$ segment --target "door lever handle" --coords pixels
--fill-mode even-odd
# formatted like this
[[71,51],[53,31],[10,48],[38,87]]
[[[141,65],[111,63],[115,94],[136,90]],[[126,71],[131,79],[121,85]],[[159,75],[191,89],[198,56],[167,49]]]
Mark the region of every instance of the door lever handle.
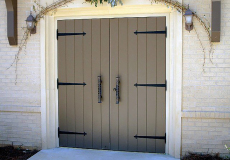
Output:
[[116,88],[112,89],[115,91],[116,91],[116,104],[119,104],[120,97],[119,93],[120,85],[119,87],[120,82],[120,78],[118,77],[116,77]]
[[98,76],[98,103],[102,103],[102,83],[101,76]]

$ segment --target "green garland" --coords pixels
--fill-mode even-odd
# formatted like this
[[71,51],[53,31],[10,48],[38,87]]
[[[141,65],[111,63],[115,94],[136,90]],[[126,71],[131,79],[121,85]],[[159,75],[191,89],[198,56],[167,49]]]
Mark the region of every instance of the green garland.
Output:
[[114,7],[117,6],[118,2],[120,5],[124,5],[123,4],[122,0],[86,0],[86,2],[90,2],[90,3],[95,5],[96,8],[98,4],[98,3],[103,4],[103,2],[107,2],[112,6],[110,7]]
[[[35,0],[35,6],[33,6],[33,9],[36,14],[36,25],[43,17],[49,13],[54,13],[56,12],[58,8],[62,7],[67,6],[67,4],[72,2],[75,0],[58,0],[47,6],[46,7],[42,6]],[[15,71],[16,75],[15,84],[17,83],[17,64],[19,60],[19,56],[22,51],[26,48],[28,38],[30,34],[29,30],[26,28],[24,28],[24,35],[20,42],[18,52],[16,53],[14,61],[12,63],[8,69],[12,67],[14,63],[16,64],[16,68]],[[153,2],[158,3],[165,4],[168,8],[171,7],[172,9],[176,9],[178,12],[183,13],[187,10],[187,7],[176,1],[170,0],[150,0],[152,4]],[[213,44],[211,43],[210,28],[209,23],[205,23],[197,14],[193,12],[195,18],[198,20],[205,30],[209,39],[210,48],[209,53],[209,58],[213,51]],[[105,2],[109,3],[112,6],[110,7],[114,7],[118,5],[118,4],[123,5],[123,4],[122,0],[85,0],[85,1],[95,5],[96,8],[98,4],[98,3],[102,4]],[[195,29],[195,31],[200,42],[203,50],[204,56],[204,62],[203,67],[205,63],[205,49],[200,39],[198,34]]]

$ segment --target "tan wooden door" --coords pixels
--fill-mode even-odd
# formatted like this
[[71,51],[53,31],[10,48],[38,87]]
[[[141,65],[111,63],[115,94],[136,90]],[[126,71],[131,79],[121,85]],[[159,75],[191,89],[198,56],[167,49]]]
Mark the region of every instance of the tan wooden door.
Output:
[[[165,59],[166,53],[166,38],[165,34],[134,34],[135,31],[165,31],[166,21],[165,17],[153,17],[149,18],[131,18],[109,19],[77,20],[72,20],[58,21],[58,33],[86,33],[86,35],[58,36],[58,65],[59,97],[59,131],[60,146],[102,149],[165,153],[165,140],[161,138],[165,136],[166,115],[165,112],[165,97],[166,63]],[[102,83],[101,84],[101,103],[98,103],[99,91],[98,82],[98,76],[101,76]],[[87,85],[62,85],[62,83],[82,83]],[[146,86],[146,84],[161,84],[161,87]],[[117,87],[119,85],[119,93]]]
[[[85,133],[88,135],[76,134],[59,134],[59,142],[60,146],[103,149],[109,149],[109,89],[109,32],[109,19],[96,19],[94,20],[72,20],[58,21],[58,32],[63,33],[80,33],[84,31],[87,34],[84,36],[80,35],[70,36],[58,36],[58,81],[68,83],[84,83],[87,85],[63,85],[59,86],[59,129],[62,131]],[[97,77],[102,75],[103,85],[103,103],[98,103]]]

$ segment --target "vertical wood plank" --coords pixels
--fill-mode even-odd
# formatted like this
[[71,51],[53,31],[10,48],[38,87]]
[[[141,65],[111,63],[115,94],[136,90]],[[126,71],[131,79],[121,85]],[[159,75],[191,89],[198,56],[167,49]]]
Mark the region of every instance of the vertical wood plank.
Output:
[[[157,66],[156,68],[157,63],[156,48],[157,48],[156,41],[156,35],[154,34],[148,34],[147,37],[147,84],[156,84],[156,74]],[[156,97],[156,88],[154,87],[147,87],[147,135],[150,136],[156,136]],[[156,29],[156,18],[147,18],[147,31],[151,31],[151,30],[155,31]],[[155,143],[156,140],[152,139],[147,139],[147,152],[155,152],[156,148]]]
[[110,131],[111,145],[111,149],[114,150],[118,150],[118,142],[119,138],[118,136],[119,131],[118,124],[119,124],[118,120],[119,116],[118,109],[119,105],[117,104],[116,103],[116,92],[112,89],[116,87],[116,77],[119,76],[118,65],[118,58],[119,60],[118,53],[118,19],[110,19],[110,62],[110,98],[111,96],[110,103]]
[[[65,37],[59,37],[58,44],[58,77],[59,81],[64,82],[66,82],[66,48],[65,43],[66,45]],[[67,130],[66,107],[66,86],[60,86],[58,90],[58,101],[59,99],[58,107],[59,125],[60,130]],[[59,140],[59,146],[67,146],[67,135],[60,135]],[[59,32],[65,33],[65,21],[58,21],[57,23],[57,27]]]
[[[83,74],[84,76],[83,70],[84,72],[83,61],[84,56],[83,53],[83,49],[82,45],[83,40],[83,36],[82,36],[76,35],[78,36],[74,36],[75,40],[74,48],[75,52],[75,67],[74,65],[75,73],[75,82],[78,83],[83,83],[84,81]],[[83,104],[84,106],[83,97],[83,87],[85,86],[74,86],[75,93],[74,97],[75,107],[75,117],[76,127],[75,131],[78,132],[84,132],[83,123]],[[74,32],[76,33],[83,32],[82,24],[82,20],[75,20],[75,30]],[[83,147],[84,145],[83,139],[84,141],[84,139],[82,135],[75,135],[76,139],[76,146],[74,147]]]
[[128,73],[128,81],[129,79],[128,88],[129,95],[128,100],[128,108],[129,106],[128,115],[128,150],[131,151],[137,151],[137,139],[134,138],[134,137],[137,133],[137,88],[133,86],[136,82],[137,84],[137,34],[136,36],[133,32],[137,30],[137,18],[129,18],[128,21],[128,62],[129,60],[128,66],[129,64]]
[[110,87],[109,78],[109,74],[110,70],[109,65],[110,62],[109,61],[110,55],[109,50],[110,52],[109,45],[109,19],[101,19],[101,62],[101,67],[102,85],[102,101],[101,105],[102,113],[102,149],[110,149],[110,145],[109,132],[110,132],[109,127],[109,115],[110,111],[109,102],[110,98],[109,93],[109,85]]
[[91,34],[91,20],[83,20],[83,31],[87,33],[86,34],[83,38],[83,44],[84,64],[84,80],[87,85],[85,86],[84,87],[84,130],[87,134],[84,138],[84,148],[91,148],[94,146],[92,145],[93,139],[92,140],[93,133],[93,126],[92,121],[93,123],[92,116],[93,118],[92,110],[93,104],[92,81],[92,66],[91,39],[92,38]]
[[127,18],[123,18],[119,19],[119,65],[120,87],[120,96],[119,113],[119,150],[126,151],[128,146],[128,141],[127,143],[128,137],[128,116],[127,118],[128,110],[128,68],[127,45],[128,40],[127,33]]
[[[157,83],[160,84],[164,84],[166,79],[166,40],[165,35],[157,35]],[[166,131],[166,101],[165,88],[157,88],[157,126],[156,131],[157,136],[164,136]],[[158,17],[157,20],[157,29],[158,31],[165,30],[166,22],[166,17]],[[163,140],[156,140],[156,147],[157,145],[156,152],[159,153],[164,153],[165,151],[165,141]]]
[[101,110],[101,106],[98,102],[98,89],[97,91],[98,85],[98,77],[101,73],[100,72],[100,54],[101,50],[100,45],[100,19],[93,19],[92,22],[92,81],[93,105],[93,148],[97,149],[101,149],[101,127],[101,119],[102,115]]
[[[74,36],[67,36],[66,39],[66,78],[67,82],[72,83],[74,82]],[[68,125],[67,131],[75,131],[75,117],[74,96],[74,87],[72,86],[67,86],[67,127]],[[74,31],[74,20],[67,20],[66,23],[66,33],[73,33]],[[75,147],[75,135],[68,135],[68,147]]]
[[[142,84],[146,84],[146,75],[147,77],[146,70],[146,34],[138,34],[138,83]],[[147,91],[146,87],[138,87],[138,135],[142,136],[146,136],[146,91]],[[138,18],[138,31],[146,31],[146,18]],[[142,151],[145,152],[146,150],[146,139],[138,139],[138,151]]]

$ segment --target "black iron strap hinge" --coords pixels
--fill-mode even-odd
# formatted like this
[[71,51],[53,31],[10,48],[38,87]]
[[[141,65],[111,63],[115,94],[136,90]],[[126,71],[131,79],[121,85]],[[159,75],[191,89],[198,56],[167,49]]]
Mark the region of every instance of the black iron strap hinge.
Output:
[[57,80],[57,90],[59,87],[59,85],[81,85],[85,86],[87,84],[85,82],[81,83],[67,83],[59,82],[58,78]]
[[165,84],[139,84],[137,83],[133,85],[136,87],[140,86],[153,87],[165,87],[166,92],[167,90],[167,81],[166,79]]
[[165,82],[166,87],[165,85],[165,89],[167,92],[167,85],[168,87],[167,83],[167,79]]
[[141,86],[154,87],[166,87],[166,84],[137,84],[137,83],[133,85],[136,87]]
[[75,132],[61,131],[60,130],[58,126],[58,139],[60,136],[60,134],[75,134],[82,135],[86,136],[88,134],[84,132],[85,133]]
[[58,41],[58,37],[61,36],[68,36],[77,35],[81,35],[85,36],[87,34],[83,31],[82,33],[59,33],[58,30],[58,28],[56,32],[58,33],[56,33],[57,35],[56,34],[57,38]]
[[140,32],[136,31],[133,33],[137,35],[138,34],[165,34],[166,39],[167,37],[167,26],[164,31],[138,31]]
[[138,138],[151,139],[160,139],[165,140],[165,144],[166,142],[166,134],[165,132],[165,136],[140,136],[136,135],[133,137],[137,139]]

